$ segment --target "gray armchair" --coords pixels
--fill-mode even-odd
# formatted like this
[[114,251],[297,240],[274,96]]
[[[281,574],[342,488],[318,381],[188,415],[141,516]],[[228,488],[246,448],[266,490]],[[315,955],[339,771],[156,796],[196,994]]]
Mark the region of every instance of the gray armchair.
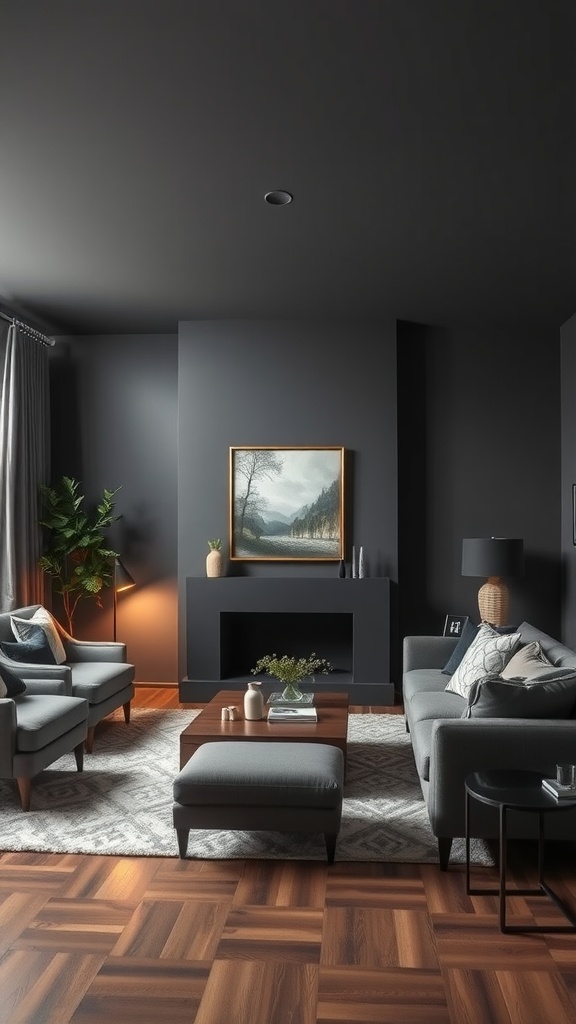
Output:
[[78,771],[82,771],[84,746],[87,734],[88,708],[87,700],[62,694],[62,684],[56,682],[55,693],[46,692],[44,688],[51,685],[44,680],[29,680],[26,684],[26,692],[13,698],[0,698],[0,778],[15,780],[18,787],[22,809],[27,812],[30,807],[32,778],[66,753],[74,751]]
[[[130,703],[134,695],[135,666],[126,661],[126,647],[123,643],[102,641],[80,641],[70,636],[52,616],[66,653],[66,661],[61,664],[42,664],[17,661],[0,651],[0,662],[13,671],[27,683],[29,679],[34,679],[36,686],[44,687],[44,692],[53,692],[52,683],[62,683],[60,691],[68,696],[85,699],[88,703],[86,752],[92,752],[96,725],[105,717],[119,708],[123,708],[125,723],[130,722]],[[0,614],[0,643],[13,643],[15,639],[10,621],[10,615],[30,620],[41,605],[33,605]]]

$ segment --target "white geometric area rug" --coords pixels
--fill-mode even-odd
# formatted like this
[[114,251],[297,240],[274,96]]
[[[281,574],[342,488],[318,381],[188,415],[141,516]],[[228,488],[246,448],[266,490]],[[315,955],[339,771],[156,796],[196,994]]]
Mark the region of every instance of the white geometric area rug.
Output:
[[[84,772],[76,772],[73,754],[68,754],[32,780],[31,811],[21,812],[14,781],[0,780],[0,850],[110,855],[176,857],[178,852],[172,817],[172,786],[179,769],[179,735],[198,711],[133,708],[129,726],[120,718],[104,720],[97,729],[93,753],[84,757]],[[347,779],[345,787],[342,824],[336,847],[336,861],[438,863],[437,842],[432,835],[414,764],[410,743],[402,715],[350,715]],[[202,859],[327,859],[323,836],[293,833],[216,831],[191,831],[187,857]],[[487,846],[479,841],[472,844],[472,859],[479,864],[494,863]],[[451,862],[464,861],[464,840],[454,840]]]

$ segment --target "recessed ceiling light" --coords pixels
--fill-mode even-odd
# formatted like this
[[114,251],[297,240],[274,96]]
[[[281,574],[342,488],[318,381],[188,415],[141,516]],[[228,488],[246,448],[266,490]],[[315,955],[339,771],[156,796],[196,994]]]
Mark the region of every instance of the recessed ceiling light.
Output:
[[285,205],[291,203],[294,197],[289,192],[282,190],[274,190],[265,194],[265,201],[272,205]]

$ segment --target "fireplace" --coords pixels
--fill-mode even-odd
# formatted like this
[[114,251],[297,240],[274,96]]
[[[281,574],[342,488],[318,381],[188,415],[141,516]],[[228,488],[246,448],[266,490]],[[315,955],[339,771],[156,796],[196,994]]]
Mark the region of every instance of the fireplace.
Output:
[[314,683],[315,690],[349,692],[351,704],[391,705],[394,701],[394,689],[389,677],[389,579],[384,577],[357,579],[223,577],[219,578],[188,577],[186,592],[187,677],[180,683],[180,701],[209,700],[221,689],[245,689],[256,661],[265,654],[308,656],[313,652],[331,662],[333,670],[330,674],[317,676]]

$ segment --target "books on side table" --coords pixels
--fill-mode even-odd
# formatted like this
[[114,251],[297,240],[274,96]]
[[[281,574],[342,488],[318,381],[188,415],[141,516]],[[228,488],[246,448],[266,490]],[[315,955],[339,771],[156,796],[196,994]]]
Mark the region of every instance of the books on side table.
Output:
[[542,781],[543,788],[560,800],[576,800],[576,787],[572,787],[560,784],[555,779],[551,779],[544,778]]
[[280,707],[270,707],[267,716],[268,722],[292,722],[300,724],[308,722],[317,722],[317,712],[314,706],[300,707],[278,706]]

